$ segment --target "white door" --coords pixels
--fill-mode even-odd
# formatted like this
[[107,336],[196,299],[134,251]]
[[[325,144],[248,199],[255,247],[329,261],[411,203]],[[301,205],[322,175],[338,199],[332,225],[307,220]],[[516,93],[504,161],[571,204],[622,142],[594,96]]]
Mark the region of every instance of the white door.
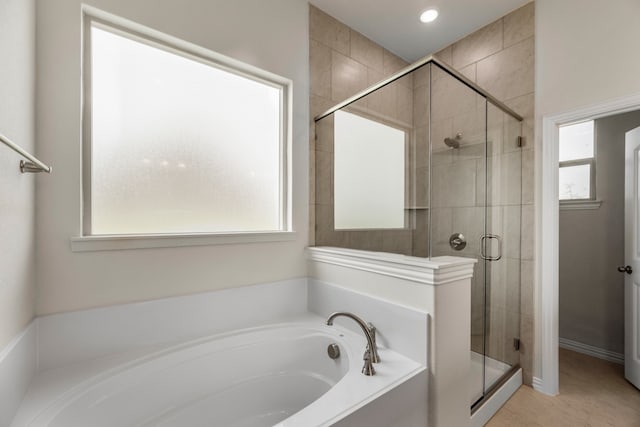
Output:
[[625,274],[625,378],[640,389],[640,240],[640,127],[626,133],[625,140],[625,265],[618,268]]

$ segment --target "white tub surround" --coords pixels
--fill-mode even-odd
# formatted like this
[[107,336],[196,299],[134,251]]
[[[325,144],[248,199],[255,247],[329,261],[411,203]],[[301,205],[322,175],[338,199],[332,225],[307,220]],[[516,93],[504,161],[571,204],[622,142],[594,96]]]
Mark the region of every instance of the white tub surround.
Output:
[[[378,375],[367,377],[360,373],[365,342],[362,336],[340,327],[328,327],[319,316],[309,316],[303,320],[215,335],[185,343],[132,359],[106,370],[88,371],[86,363],[52,371],[40,385],[48,391],[29,401],[32,406],[29,416],[19,415],[12,426],[53,427],[85,426],[100,427],[125,426],[160,426],[167,427],[219,425],[257,427],[276,424],[282,427],[330,426],[408,379],[425,370],[423,366],[390,350],[381,348],[379,353],[386,363],[377,364]],[[341,356],[333,361],[327,356],[326,347],[335,342],[341,347]],[[71,388],[55,378],[70,375],[85,377]]]
[[34,320],[22,333],[11,341],[4,349],[0,351],[0,426],[7,426],[9,425],[21,402],[36,371],[36,323]]
[[428,345],[426,351],[429,375],[428,390],[428,427],[464,427],[470,424],[469,389],[470,365],[470,289],[475,259],[452,257],[420,258],[394,254],[335,248],[317,247],[308,249],[309,275],[318,281],[325,282],[369,296],[428,313]]
[[38,323],[39,371],[45,370],[70,364],[138,349],[181,342],[199,337],[286,320],[307,312],[307,280],[302,278],[291,280],[243,287],[137,303],[133,303],[40,317]]
[[[426,425],[427,368],[420,360],[425,358],[427,315],[419,311],[379,300],[341,288],[336,288],[302,278],[293,280],[139,303],[47,316],[37,319],[39,369],[10,427],[90,425],[94,426],[133,425],[191,426],[206,425],[214,418],[218,424],[248,426],[280,423],[282,427],[340,426],[352,427],[373,416],[376,422],[366,422],[371,427]],[[312,312],[311,308],[325,307],[332,312],[345,307],[328,308],[335,296],[353,303],[358,315],[377,324],[381,362],[375,365],[376,375],[368,378],[360,373],[366,341],[361,331],[341,321],[327,327],[325,315]],[[343,352],[339,361],[327,357],[328,342],[337,342]],[[406,338],[415,331],[422,331],[416,339]],[[33,332],[34,358],[36,341],[35,328]],[[385,317],[368,315],[380,311]]]

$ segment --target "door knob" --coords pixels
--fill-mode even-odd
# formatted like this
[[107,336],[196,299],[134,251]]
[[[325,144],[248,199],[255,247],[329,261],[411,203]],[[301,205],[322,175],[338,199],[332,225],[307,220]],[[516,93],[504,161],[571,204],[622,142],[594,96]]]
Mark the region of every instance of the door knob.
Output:
[[620,272],[625,272],[628,274],[632,274],[633,270],[631,266],[627,265],[628,266],[618,266],[617,269]]

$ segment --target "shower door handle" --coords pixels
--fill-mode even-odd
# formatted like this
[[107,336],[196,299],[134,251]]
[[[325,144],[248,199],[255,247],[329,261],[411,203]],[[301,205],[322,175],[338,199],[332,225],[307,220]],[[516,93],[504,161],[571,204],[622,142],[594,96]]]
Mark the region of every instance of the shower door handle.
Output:
[[[489,261],[499,261],[502,257],[502,238],[498,235],[490,234],[486,234],[481,236],[480,241],[481,259]],[[485,243],[487,239],[496,239],[498,243],[498,252],[497,256],[487,256],[485,249]]]

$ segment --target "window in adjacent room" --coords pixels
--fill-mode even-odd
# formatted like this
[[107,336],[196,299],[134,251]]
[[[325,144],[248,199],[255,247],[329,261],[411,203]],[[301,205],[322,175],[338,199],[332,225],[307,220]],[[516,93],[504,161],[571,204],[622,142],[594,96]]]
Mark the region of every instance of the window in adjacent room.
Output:
[[594,120],[563,126],[559,129],[559,197],[561,201],[595,200],[595,153]]
[[87,18],[85,25],[84,144],[83,232],[84,236],[276,232],[290,230],[289,197],[289,141],[290,81],[239,62],[185,43],[171,43],[92,18]]

